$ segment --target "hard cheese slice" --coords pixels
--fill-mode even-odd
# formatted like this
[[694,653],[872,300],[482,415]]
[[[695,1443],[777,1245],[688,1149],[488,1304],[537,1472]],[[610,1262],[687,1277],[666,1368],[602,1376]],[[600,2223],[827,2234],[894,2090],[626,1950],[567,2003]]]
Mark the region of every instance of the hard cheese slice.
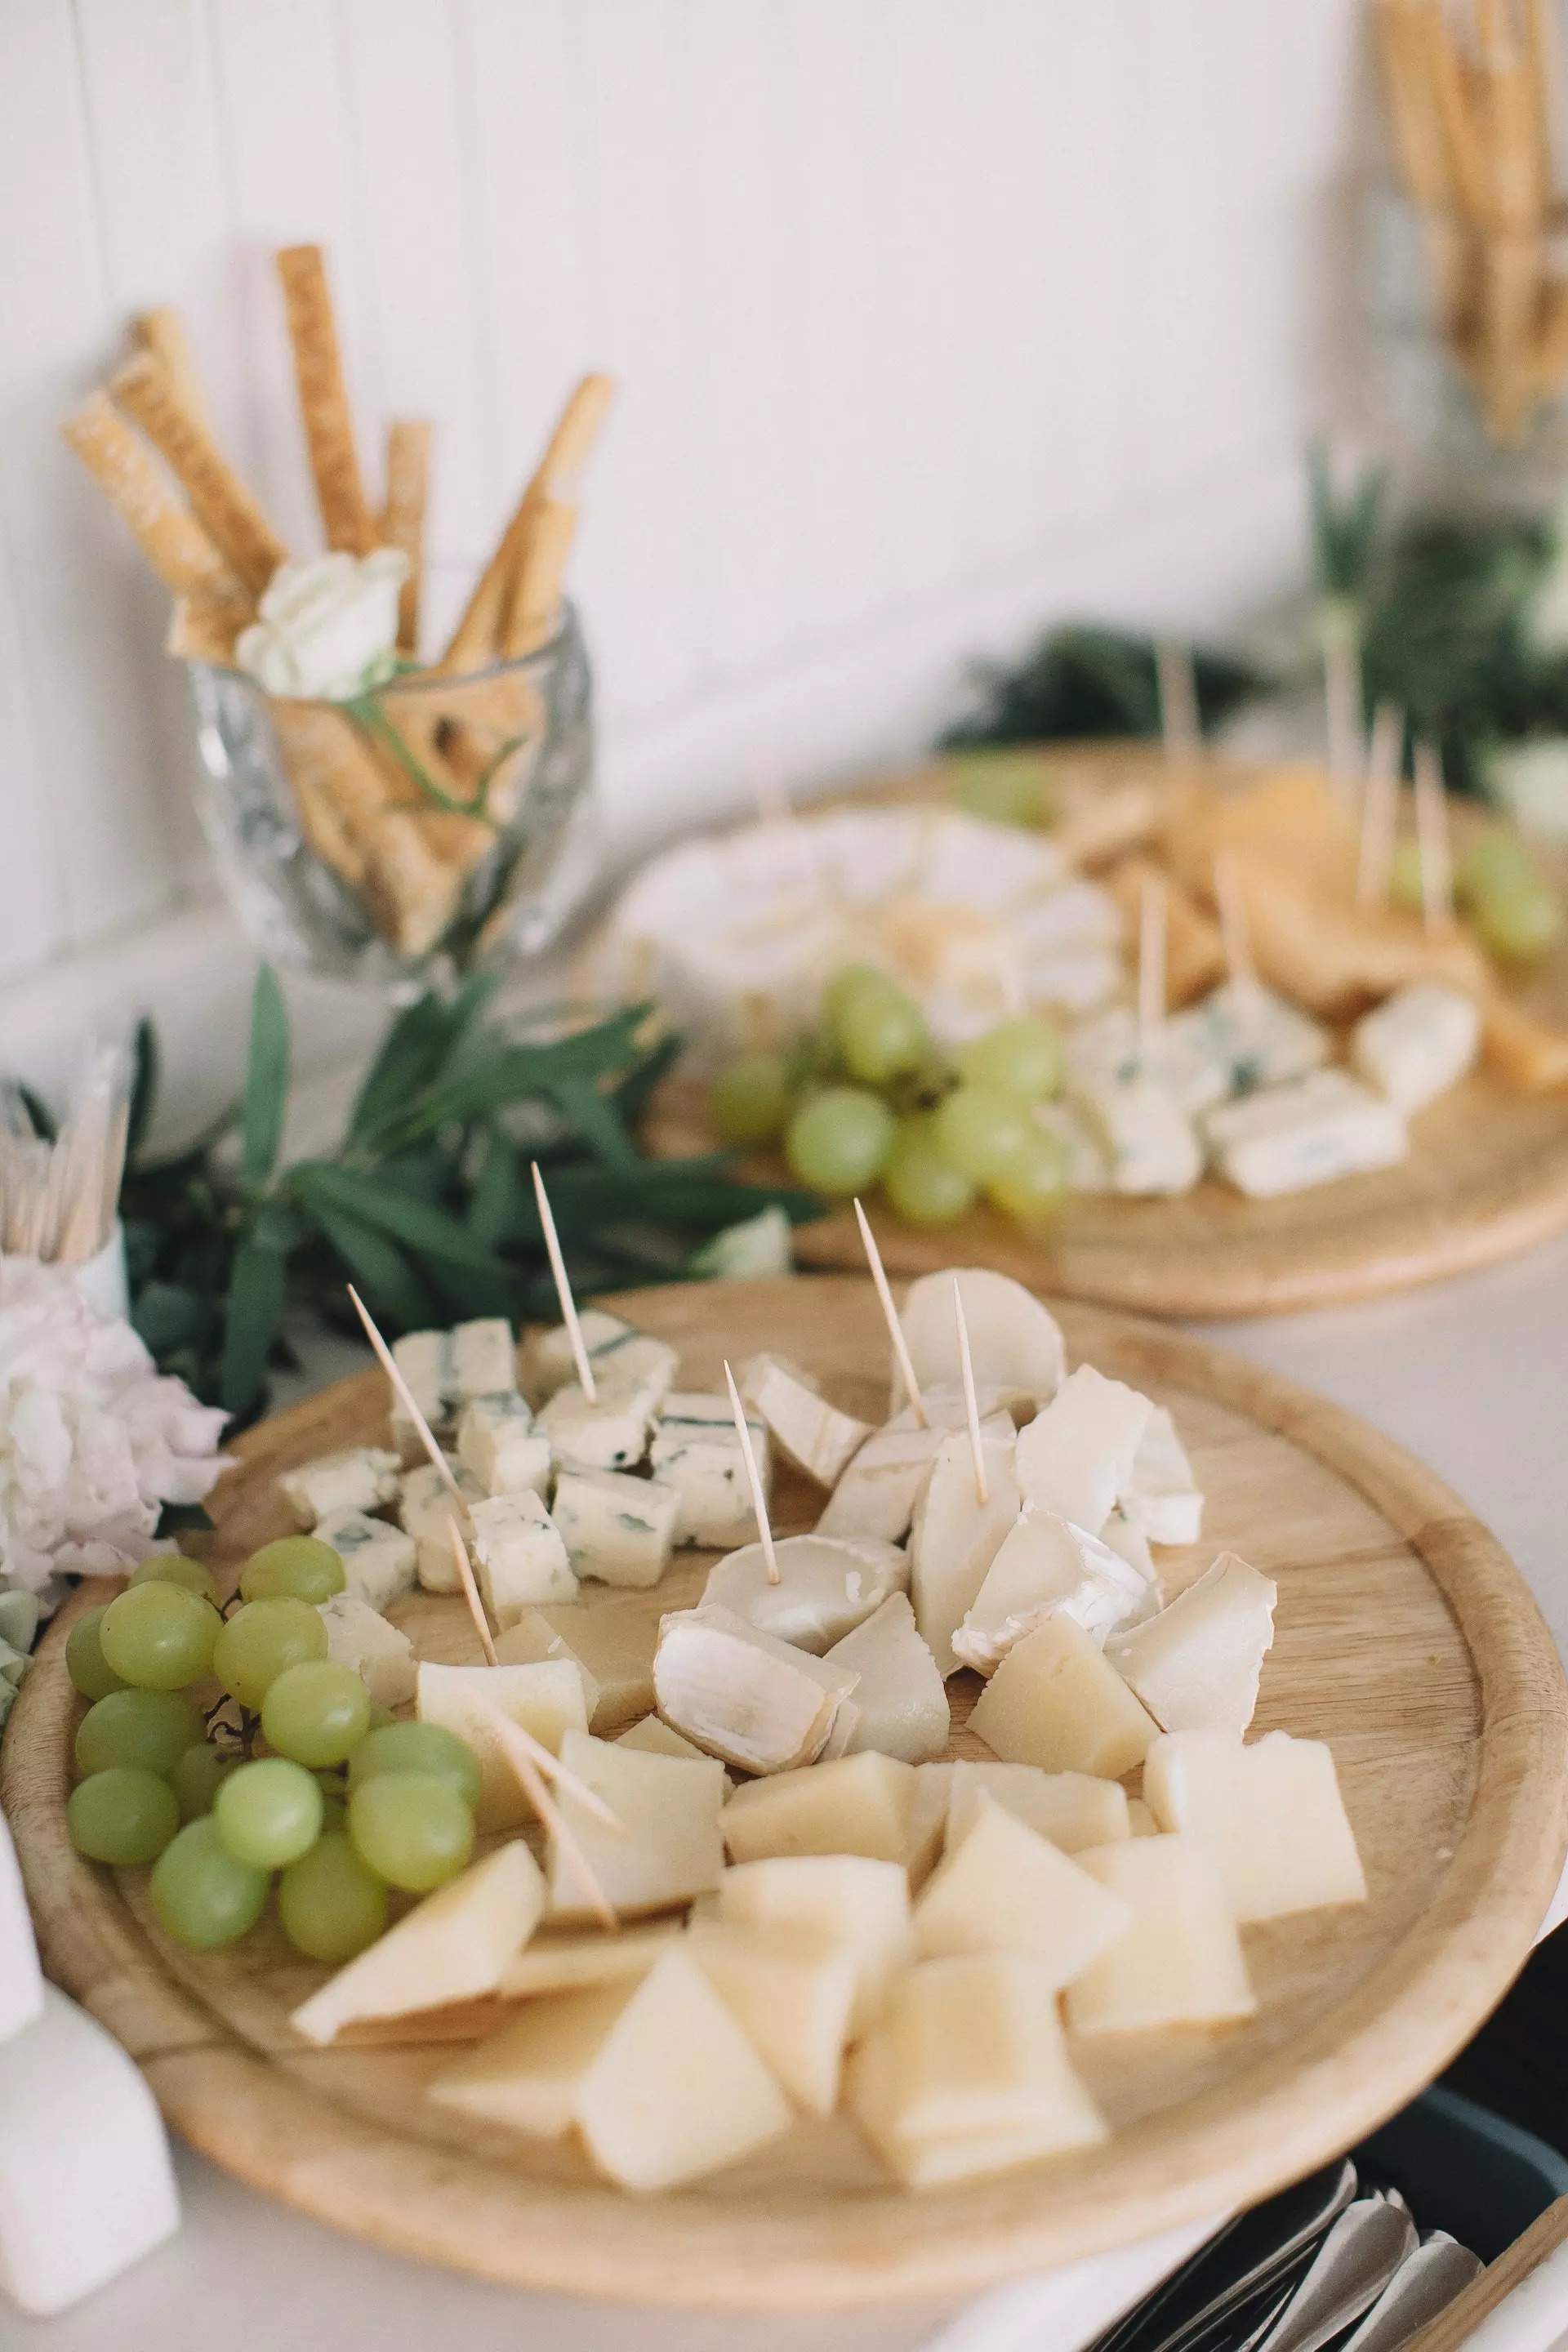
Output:
[[862,2033],[880,2011],[890,1985],[913,1955],[907,1875],[900,1865],[853,1856],[773,1858],[727,1869],[720,1880],[718,1916],[766,1933],[812,1930],[829,1941],[847,1946],[856,1955],[856,1986],[850,2022],[851,2037]]
[[[706,1758],[695,1761],[662,1756],[598,1740],[583,1731],[567,1731],[561,1743],[561,1764],[602,1798],[623,1826],[615,1831],[588,1811],[568,1785],[555,1791],[560,1813],[608,1901],[616,1911],[634,1914],[664,1908],[713,1889],[724,1863],[720,1817],[726,1787],[722,1766]],[[552,1832],[549,1853],[550,1916],[573,1919],[592,1916],[594,1903],[564,1847]]]
[[837,2102],[842,2063],[856,1988],[857,1961],[853,1948],[809,1929],[773,1928],[765,1931],[716,1919],[694,1919],[687,1932],[686,1947],[789,2095],[807,2112],[823,2117],[832,2113]]
[[1077,1771],[1105,1779],[1118,1779],[1139,1762],[1159,1728],[1089,1636],[1071,1618],[1058,1615],[1007,1652],[971,1715],[970,1728],[1005,1760],[1035,1764],[1048,1771]]
[[1141,2030],[1181,2024],[1220,2023],[1250,2016],[1257,2008],[1235,1924],[1215,1862],[1200,1843],[1184,1836],[1140,1837],[1079,1854],[1078,1864],[1131,1906],[1133,1923],[1067,1988],[1068,2024],[1082,2032]]
[[517,1775],[501,1747],[485,1709],[494,1708],[555,1753],[569,1729],[587,1730],[582,1678],[574,1661],[562,1660],[532,1664],[446,1666],[421,1661],[417,1670],[416,1709],[419,1719],[437,1723],[465,1741],[479,1760],[481,1783],[476,1822],[484,1831],[514,1827],[533,1818]]
[[1217,1866],[1234,1917],[1244,1923],[1365,1900],[1367,1889],[1356,1843],[1340,1792],[1331,1752],[1327,1744],[1275,1731],[1251,1746],[1220,1733],[1181,1731],[1154,1740],[1145,1759],[1144,1794],[1162,1828],[1186,1835],[1207,1849]]
[[437,2007],[492,1992],[542,1916],[545,1896],[544,1881],[527,1846],[520,1841],[502,1846],[421,1902],[374,1944],[342,1969],[293,2014],[291,2023],[308,2041],[326,2044],[347,2023]]
[[1012,1952],[1034,1961],[1053,1990],[1068,1982],[1130,1927],[1133,1915],[1128,1904],[983,1791],[973,1824],[924,1887],[913,1911],[917,1946],[923,1958],[973,1952]]
[[722,1822],[724,1843],[732,1860],[739,1863],[787,1854],[849,1854],[901,1863],[907,1849],[914,1787],[914,1767],[880,1754],[868,1752],[758,1780],[738,1789],[725,1807]]

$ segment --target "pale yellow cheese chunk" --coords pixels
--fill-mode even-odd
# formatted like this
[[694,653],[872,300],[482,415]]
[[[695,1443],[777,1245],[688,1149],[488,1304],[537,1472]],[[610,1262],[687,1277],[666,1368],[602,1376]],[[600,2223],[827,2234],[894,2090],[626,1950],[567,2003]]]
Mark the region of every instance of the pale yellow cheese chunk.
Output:
[[508,1966],[531,1934],[544,1908],[545,1884],[528,1847],[520,1841],[502,1846],[419,1903],[378,1940],[344,1967],[293,2014],[290,2022],[308,2042],[327,2043],[349,2022],[397,2015],[482,1996],[496,1990]]
[[721,1875],[718,1890],[719,1917],[764,1932],[810,1930],[855,1952],[856,1987],[850,2021],[851,2039],[859,2035],[876,2020],[890,1985],[913,1955],[907,1874],[896,1864],[847,1856],[776,1858],[730,1867]]
[[437,2104],[542,2139],[561,2139],[575,2126],[584,2082],[603,2049],[609,2032],[631,1999],[641,1979],[630,1976],[615,1982],[552,1995],[533,2002],[516,2021],[441,2071],[428,2084],[426,2095]]
[[499,1632],[494,1642],[499,1664],[536,1664],[564,1660],[574,1664],[581,1675],[585,1710],[590,1728],[594,1724],[599,1698],[599,1686],[564,1637],[559,1634],[537,1608],[523,1612],[513,1623]]
[[526,1664],[447,1666],[422,1661],[417,1669],[416,1712],[420,1720],[437,1723],[464,1740],[479,1760],[481,1784],[475,1822],[483,1832],[513,1827],[534,1818],[514,1768],[509,1760],[484,1709],[487,1706],[526,1730],[554,1755],[569,1730],[586,1731],[586,1715],[581,1677],[574,1662],[563,1660]]
[[1162,1827],[1148,1803],[1142,1798],[1128,1800],[1127,1805],[1129,1834],[1134,1837],[1147,1837],[1162,1834]]
[[944,1841],[955,1765],[943,1761],[927,1761],[915,1766],[916,1779],[904,1859],[910,1890],[919,1890],[939,1861]]
[[706,1760],[704,1751],[653,1714],[649,1714],[618,1735],[614,1744],[626,1748],[689,1759]]
[[1075,1771],[1103,1779],[1118,1779],[1140,1762],[1159,1727],[1084,1630],[1068,1617],[1051,1618],[1010,1650],[990,1679],[970,1718],[970,1728],[1005,1760],[1034,1764],[1049,1772]]
[[857,1716],[847,1753],[868,1749],[914,1764],[942,1757],[951,1735],[951,1711],[943,1680],[930,1649],[919,1634],[910,1600],[901,1592],[894,1592],[874,1612],[827,1653],[828,1662],[859,1675],[852,1702]]
[[1079,1854],[1078,1864],[1131,1906],[1133,1925],[1068,1986],[1068,2022],[1079,2032],[1099,2032],[1235,2021],[1253,2014],[1256,2005],[1236,1927],[1215,1862],[1200,1843],[1184,1836],[1138,1837]]
[[1068,1982],[1131,1926],[1131,1906],[983,1791],[970,1828],[925,1885],[913,1909],[917,1949],[922,1958],[976,1952],[1012,1952],[1034,1961],[1054,1991]]
[[1066,1853],[1113,1842],[1129,1834],[1129,1801],[1120,1783],[1074,1771],[1047,1772],[1033,1765],[980,1762],[963,1759],[952,1767],[944,1843],[951,1850],[958,1844],[978,1815],[984,1793]]
[[[567,1732],[561,1743],[561,1764],[605,1801],[623,1826],[619,1832],[604,1823],[564,1782],[553,1791],[559,1813],[610,1905],[619,1913],[636,1915],[668,1907],[714,1889],[724,1864],[720,1816],[727,1790],[722,1767],[711,1759],[677,1759],[604,1742],[581,1730]],[[593,1900],[563,1844],[552,1830],[549,1839],[549,1916],[557,1921],[594,1916]]]
[[1184,1731],[1155,1739],[1145,1759],[1144,1786],[1147,1801],[1162,1827],[1200,1841],[1215,1858],[1234,1917],[1244,1923],[1366,1900],[1366,1879],[1338,1784],[1331,1751],[1325,1743],[1275,1731],[1249,1747],[1223,1733]]
[[516,1999],[590,1988],[642,1977],[682,1931],[682,1922],[672,1918],[610,1933],[601,1929],[586,1932],[544,1930],[535,1935],[508,1964],[496,1989],[501,1999]]
[[830,2116],[837,2103],[842,2062],[856,1988],[857,1958],[851,1948],[807,1929],[745,1927],[719,1920],[694,1919],[687,1932],[686,1947],[792,2098],[810,2115]]
[[867,1752],[777,1775],[740,1787],[725,1808],[722,1825],[725,1844],[732,1862],[742,1863],[780,1855],[850,1854],[901,1864],[908,1847],[915,1780],[914,1767],[880,1754]]

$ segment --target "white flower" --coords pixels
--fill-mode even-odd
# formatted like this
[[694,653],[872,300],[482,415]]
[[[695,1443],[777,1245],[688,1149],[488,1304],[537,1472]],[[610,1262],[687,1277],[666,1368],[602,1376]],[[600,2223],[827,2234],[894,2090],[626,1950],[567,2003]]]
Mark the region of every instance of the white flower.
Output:
[[279,568],[258,604],[259,619],[239,635],[237,650],[238,664],[269,693],[281,697],[344,699],[379,683],[391,669],[396,640],[398,593],[410,564],[402,550],[381,548],[358,560],[343,551]]
[[41,1591],[54,1570],[118,1575],[167,1545],[154,1539],[162,1503],[202,1501],[226,1464],[216,1449],[226,1415],[199,1404],[181,1381],[160,1377],[142,1342],[124,1320],[104,1317],[84,1300],[69,1270],[20,1256],[0,1256],[0,1570],[11,1582]]

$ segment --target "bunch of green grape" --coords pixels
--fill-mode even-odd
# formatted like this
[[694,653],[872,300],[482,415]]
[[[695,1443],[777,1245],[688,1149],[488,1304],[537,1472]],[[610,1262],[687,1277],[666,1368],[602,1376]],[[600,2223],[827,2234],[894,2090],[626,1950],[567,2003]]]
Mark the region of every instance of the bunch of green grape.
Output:
[[[1515,834],[1499,829],[1477,838],[1460,857],[1453,877],[1456,901],[1488,951],[1504,965],[1522,966],[1535,962],[1556,942],[1563,929],[1563,908],[1558,894],[1541,873],[1524,843]],[[1415,913],[1423,909],[1422,860],[1418,842],[1408,837],[1396,845],[1390,871],[1390,895],[1394,902]]]
[[[348,1666],[331,1661],[321,1605],[345,1588],[342,1557],[320,1538],[298,1536],[267,1544],[246,1563],[234,1612],[221,1615],[212,1578],[197,1561],[167,1555],[147,1560],[115,1600],[79,1619],[67,1641],[67,1670],[88,1705],[74,1742],[79,1778],[67,1806],[72,1842],[89,1859],[119,1866],[152,1864],[151,1900],[163,1929],[181,1944],[208,1949],[236,1941],[259,1920],[276,1879],[278,1918],[293,1947],[310,1958],[342,1964],[375,1940],[386,1927],[390,1888],[424,1895],[466,1866],[473,1847],[480,1773],[470,1748],[439,1726],[391,1720]],[[245,1735],[216,1743],[192,1687],[220,1711],[237,1702]]]
[[800,1181],[827,1195],[848,1197],[879,1185],[894,1213],[910,1223],[941,1226],[959,1217],[981,1193],[1019,1222],[1034,1223],[1057,1209],[1067,1185],[1067,1157],[1060,1138],[1038,1121],[1037,1108],[1059,1090],[1063,1069],[1060,1040],[1049,1025],[1027,1016],[1006,1020],[945,1059],[934,1046],[920,1007],[881,971],[857,963],[837,973],[824,994],[823,1024],[789,1055],[760,1053],[737,1061],[716,1080],[710,1100],[715,1123],[727,1140],[752,1145],[781,1138],[787,1163]]

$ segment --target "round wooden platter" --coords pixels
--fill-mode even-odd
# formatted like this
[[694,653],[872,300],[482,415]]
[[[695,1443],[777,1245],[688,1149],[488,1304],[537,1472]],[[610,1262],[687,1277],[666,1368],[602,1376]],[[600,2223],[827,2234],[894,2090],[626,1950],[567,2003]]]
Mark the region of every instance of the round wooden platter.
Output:
[[[904,1224],[876,1201],[868,1204],[889,1271],[912,1276],[956,1262],[989,1265],[1038,1289],[1155,1315],[1200,1318],[1275,1314],[1366,1298],[1491,1265],[1568,1227],[1568,1096],[1530,1098],[1508,1089],[1483,1069],[1416,1117],[1410,1156],[1398,1166],[1273,1200],[1250,1200],[1212,1176],[1174,1200],[1124,1200],[1111,1194],[1072,1193],[1048,1227],[1029,1233],[984,1204],[935,1233]],[[711,1150],[717,1139],[704,1115],[704,1089],[679,1078],[662,1090],[646,1132],[650,1148],[666,1156]],[[858,1269],[863,1255],[853,1215],[845,1208],[795,1232],[797,1261],[818,1269]],[[1159,755],[1143,746],[1078,747],[1061,756],[1089,782],[1160,772]],[[1532,1014],[1568,1028],[1568,938],[1536,971],[1519,1000]],[[951,793],[952,772],[935,766],[843,796],[855,803],[930,800]],[[1458,842],[1489,820],[1459,803],[1451,820]],[[766,1155],[748,1170],[762,1181],[787,1181],[782,1160]],[[1568,891],[1568,860],[1541,845],[1536,853]]]
[[[292,1957],[269,1924],[227,1953],[193,1956],[167,1945],[150,1918],[143,1873],[107,1874],[74,1854],[63,1822],[77,1703],[63,1668],[64,1622],[51,1631],[0,1749],[0,1775],[47,1966],[139,2058],[171,2123],[216,2161],[258,2189],[374,2242],[500,2282],[650,2303],[780,2309],[961,2294],[1249,2203],[1343,2148],[1424,2086],[1473,2032],[1523,1961],[1556,1881],[1568,1835],[1568,1696],[1552,1643],[1526,1589],[1496,1542],[1442,1484],[1379,1434],[1287,1381],[1158,1326],[1074,1304],[1061,1310],[1070,1349],[1172,1406],[1208,1498],[1204,1544],[1161,1562],[1172,1591],[1231,1546],[1279,1580],[1280,1607],[1254,1732],[1278,1727],[1330,1740],[1372,1889],[1367,1905],[1248,1929],[1244,1938],[1261,2007],[1245,2027],[1118,2037],[1074,2053],[1115,2127],[1102,2148],[917,2198],[891,2188],[842,2116],[683,2192],[637,2200],[597,2181],[576,2154],[441,2117],[420,2092],[473,2013],[406,2030],[397,2047],[359,2039],[318,2051],[293,2036],[287,2016],[324,1973]],[[615,1303],[683,1349],[682,1384],[713,1386],[721,1360],[771,1344],[813,1368],[835,1400],[874,1420],[887,1399],[887,1345],[868,1283],[827,1278],[656,1289]],[[245,1553],[285,1525],[273,1481],[290,1463],[383,1433],[385,1388],[368,1372],[258,1428],[216,1495],[212,1561],[231,1581]],[[475,1637],[457,1600],[416,1594],[395,1610],[426,1654],[473,1660]],[[658,1612],[695,1597],[708,1559],[685,1554],[656,1593],[588,1592],[651,1643]],[[782,1530],[810,1524],[818,1496],[786,1475],[775,1498]],[[961,1717],[979,1685],[963,1676],[951,1686]],[[961,1730],[953,1752],[984,1753]]]

